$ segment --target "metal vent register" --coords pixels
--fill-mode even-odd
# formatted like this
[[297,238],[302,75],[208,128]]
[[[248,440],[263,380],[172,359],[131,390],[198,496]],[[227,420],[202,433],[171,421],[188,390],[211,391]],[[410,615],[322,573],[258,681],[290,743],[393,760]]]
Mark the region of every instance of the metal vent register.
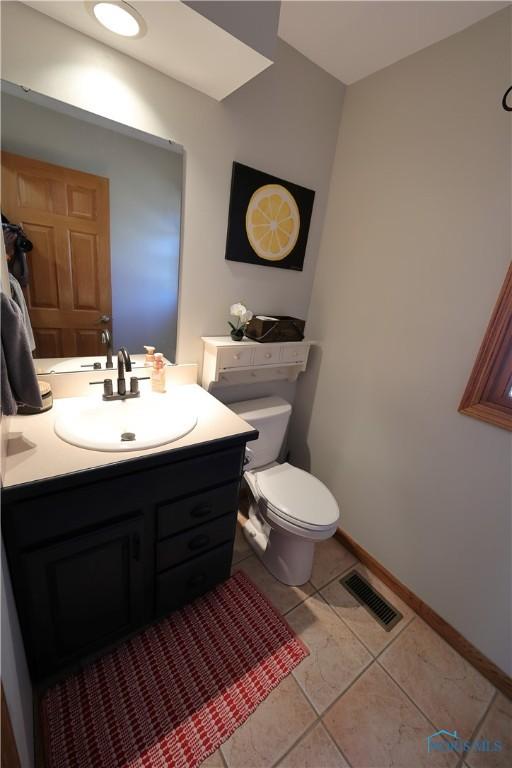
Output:
[[402,614],[398,611],[370,585],[368,581],[357,572],[354,569],[341,579],[340,582],[351,594],[372,616],[386,631],[390,631],[402,618]]

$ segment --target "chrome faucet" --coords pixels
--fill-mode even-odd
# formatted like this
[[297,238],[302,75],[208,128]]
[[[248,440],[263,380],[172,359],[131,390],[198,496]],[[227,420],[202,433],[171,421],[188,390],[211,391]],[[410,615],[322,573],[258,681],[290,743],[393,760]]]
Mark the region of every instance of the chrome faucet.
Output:
[[103,344],[106,344],[107,348],[107,356],[106,369],[113,369],[112,351],[113,353],[112,340],[112,335],[108,329],[103,329],[101,335],[101,340]]

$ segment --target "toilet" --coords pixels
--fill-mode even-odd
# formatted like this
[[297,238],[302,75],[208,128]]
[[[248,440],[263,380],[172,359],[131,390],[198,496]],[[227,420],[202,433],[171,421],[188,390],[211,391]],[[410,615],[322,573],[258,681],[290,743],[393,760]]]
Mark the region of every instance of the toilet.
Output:
[[244,476],[251,498],[249,517],[243,528],[244,534],[255,552],[269,571],[280,581],[289,585],[301,585],[309,580],[312,569],[315,543],[332,537],[337,528],[339,520],[339,510],[336,500],[324,484],[311,474],[289,464],[277,462],[284,440],[292,410],[291,404],[279,397],[265,397],[229,404],[229,408],[259,431],[259,436],[246,451]]

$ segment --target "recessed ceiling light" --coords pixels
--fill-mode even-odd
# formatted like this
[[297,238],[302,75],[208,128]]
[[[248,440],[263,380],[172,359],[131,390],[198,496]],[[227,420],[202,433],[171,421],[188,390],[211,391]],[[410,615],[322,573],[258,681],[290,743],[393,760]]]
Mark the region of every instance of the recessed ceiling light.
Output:
[[117,1],[111,1],[87,2],[86,5],[92,16],[103,26],[116,34],[126,37],[140,37],[146,32],[146,28],[143,18],[133,7],[123,0]]

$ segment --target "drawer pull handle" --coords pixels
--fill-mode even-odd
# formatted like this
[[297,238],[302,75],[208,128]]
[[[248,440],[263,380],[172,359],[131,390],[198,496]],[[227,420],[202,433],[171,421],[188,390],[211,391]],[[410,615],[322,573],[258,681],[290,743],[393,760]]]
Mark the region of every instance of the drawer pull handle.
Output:
[[192,517],[199,518],[204,517],[208,515],[213,513],[213,508],[210,506],[204,506],[202,507],[198,507],[194,509],[190,513]]
[[239,360],[240,358],[240,354],[238,353],[239,354],[234,354],[233,356],[235,360]]
[[205,583],[206,579],[206,574],[203,572],[193,576],[188,580],[187,584],[187,588],[192,588],[200,586]]
[[265,356],[265,358],[269,359],[272,356],[271,353],[266,353]]
[[207,545],[210,541],[210,537],[204,534],[199,534],[190,541],[188,545],[189,549],[194,550],[200,549]]

